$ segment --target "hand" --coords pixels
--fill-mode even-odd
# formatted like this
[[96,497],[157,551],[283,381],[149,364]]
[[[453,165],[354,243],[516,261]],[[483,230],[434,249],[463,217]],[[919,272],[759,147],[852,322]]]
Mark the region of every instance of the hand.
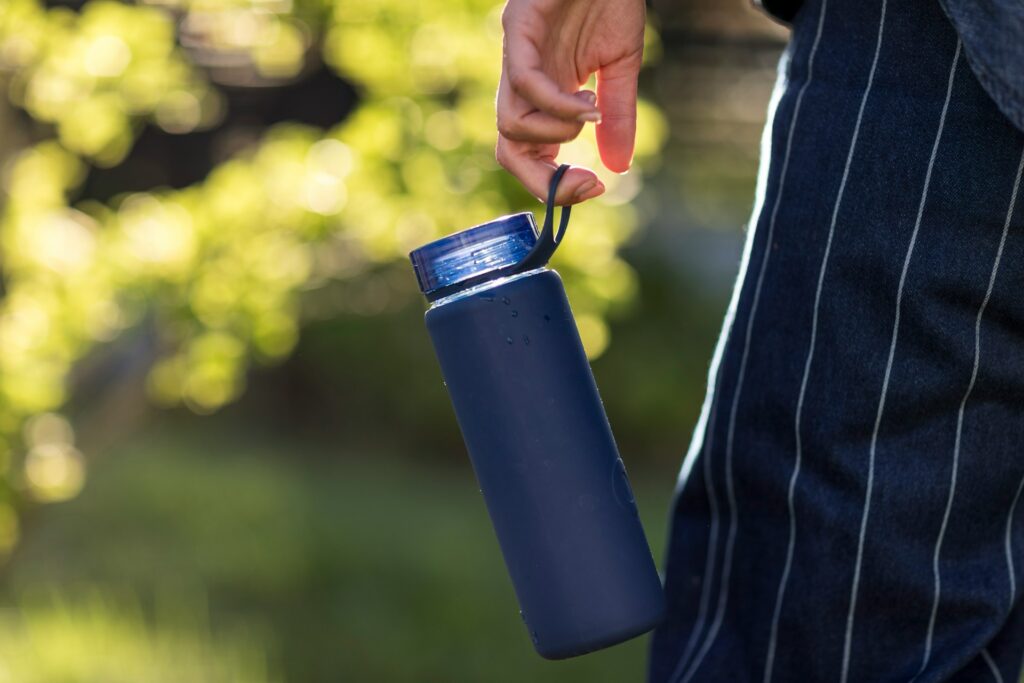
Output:
[[[642,58],[645,11],[643,0],[508,0],[503,13],[504,49],[502,72],[497,97],[497,161],[537,197],[545,200],[560,143],[575,139],[586,122],[596,122],[596,135],[601,160],[607,169],[621,174],[629,169],[633,155],[636,121],[636,88]],[[605,188],[593,171],[575,166],[567,172],[558,189],[556,203],[563,205],[572,204],[601,195]],[[595,71],[597,75],[597,93],[579,89]]]

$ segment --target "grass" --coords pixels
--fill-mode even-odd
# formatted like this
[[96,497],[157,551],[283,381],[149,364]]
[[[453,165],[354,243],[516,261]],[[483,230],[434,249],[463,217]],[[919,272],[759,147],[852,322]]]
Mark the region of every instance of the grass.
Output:
[[[230,434],[184,434],[164,431],[144,434],[97,464],[81,497],[38,511],[2,578],[10,603],[42,589],[72,596],[88,592],[133,596],[158,623],[160,595],[200,596],[209,607],[209,633],[245,629],[260,635],[276,668],[289,683],[356,681],[416,682],[637,681],[644,679],[645,638],[566,662],[545,662],[532,651],[482,501],[468,466],[454,469],[406,458],[360,456],[294,443],[278,443]],[[656,558],[660,558],[671,481],[652,482],[641,479],[633,482]]]
[[267,671],[266,659],[258,641],[243,633],[211,635],[205,626],[202,609],[188,612],[186,619],[180,604],[176,609],[178,615],[157,627],[152,626],[132,601],[116,601],[94,594],[70,603],[55,595],[34,597],[0,613],[0,681],[7,683],[157,683],[269,683],[274,680]]

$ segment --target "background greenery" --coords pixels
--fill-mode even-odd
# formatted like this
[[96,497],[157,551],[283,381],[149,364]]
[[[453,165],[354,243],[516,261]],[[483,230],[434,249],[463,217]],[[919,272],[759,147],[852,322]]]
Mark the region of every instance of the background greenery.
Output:
[[[423,308],[405,256],[408,250],[440,235],[537,204],[493,162],[493,95],[500,59],[499,4],[491,0],[53,0],[1,0],[0,5],[0,349],[0,681],[39,683],[174,681],[215,682],[639,680],[643,672],[644,639],[572,661],[545,663],[530,647],[422,325]],[[656,559],[661,557],[666,512],[683,450],[702,398],[707,363],[739,254],[742,227],[752,202],[757,140],[784,33],[742,3],[653,2],[635,168],[627,176],[604,175],[608,194],[574,211],[574,229],[556,258],[635,488]],[[563,150],[567,162],[597,164],[591,131]]]

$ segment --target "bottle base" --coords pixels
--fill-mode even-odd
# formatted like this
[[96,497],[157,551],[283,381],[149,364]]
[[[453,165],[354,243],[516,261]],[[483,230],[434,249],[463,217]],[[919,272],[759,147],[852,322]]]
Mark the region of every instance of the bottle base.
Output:
[[661,609],[651,617],[645,620],[614,631],[610,631],[582,640],[575,640],[570,643],[542,644],[534,640],[534,648],[540,656],[548,660],[563,660],[587,654],[619,644],[645,634],[660,625],[666,615],[666,610],[663,604]]

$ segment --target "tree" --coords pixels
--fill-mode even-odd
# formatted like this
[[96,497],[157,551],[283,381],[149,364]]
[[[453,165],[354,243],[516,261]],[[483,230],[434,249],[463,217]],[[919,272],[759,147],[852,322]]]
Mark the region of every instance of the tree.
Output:
[[[93,0],[74,10],[41,6],[37,0],[8,0],[0,6],[0,63],[10,102],[39,122],[3,174],[6,199],[0,224],[4,293],[0,313],[0,549],[16,541],[16,510],[22,500],[59,500],[76,494],[84,477],[84,463],[67,420],[59,415],[74,390],[73,370],[98,349],[144,326],[158,339],[146,382],[154,401],[185,404],[199,414],[215,410],[240,395],[249,363],[281,360],[293,347],[302,323],[304,293],[332,280],[376,277],[377,268],[404,260],[409,249],[449,232],[537,204],[493,163],[493,93],[500,62],[499,6],[491,0],[363,1],[302,0],[277,4],[245,0],[162,0],[160,8]],[[327,131],[285,122],[266,131],[259,142],[213,168],[205,180],[189,187],[125,193],[104,204],[76,196],[89,172],[122,163],[145,125],[182,135],[216,128],[224,109],[223,85],[267,87],[301,77],[321,60],[358,88],[359,102],[352,114]],[[634,294],[634,274],[617,253],[638,222],[627,203],[640,188],[640,175],[607,177],[608,194],[576,211],[576,228],[557,256],[588,352],[596,357],[607,344],[606,312]],[[659,112],[641,101],[637,166],[656,161],[665,129]],[[597,161],[593,139],[586,136],[566,147],[566,159],[592,165]]]

